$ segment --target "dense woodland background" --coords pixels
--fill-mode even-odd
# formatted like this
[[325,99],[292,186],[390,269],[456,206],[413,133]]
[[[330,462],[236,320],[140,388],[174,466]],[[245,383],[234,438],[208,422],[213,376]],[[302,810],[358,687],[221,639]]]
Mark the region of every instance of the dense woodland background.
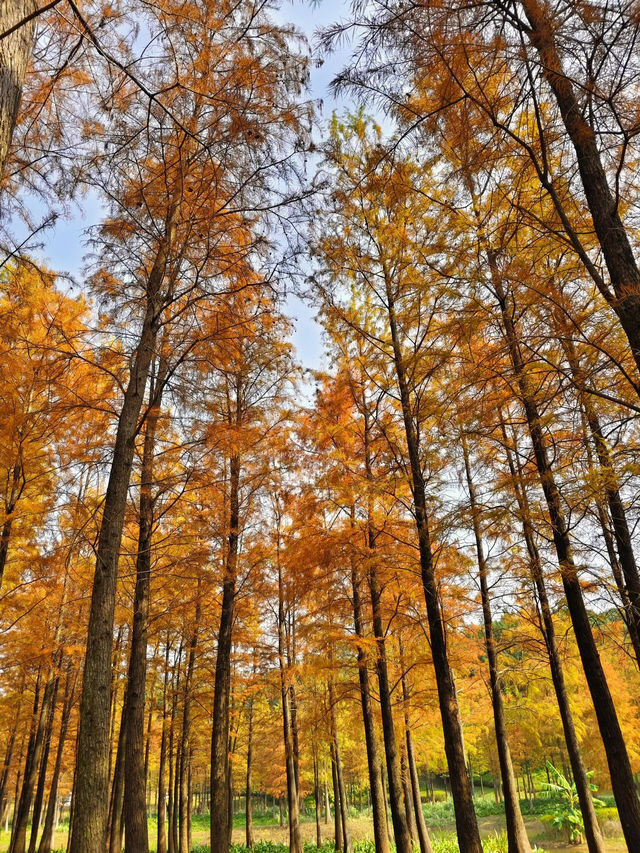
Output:
[[[357,1],[309,42],[267,0],[2,0],[0,21],[0,846],[14,853],[189,852],[234,850],[379,853],[530,853],[534,845],[582,844],[589,853],[640,852],[640,577],[637,563],[640,502],[640,314],[638,136],[640,129],[640,6],[633,0]],[[101,222],[85,231],[87,261],[74,278],[46,266],[47,244],[60,217],[80,216],[98,202]],[[297,364],[285,302],[290,291],[305,299],[323,330],[325,368],[311,371]],[[327,123],[309,95],[309,69],[337,48],[349,59],[332,84],[345,109]]]

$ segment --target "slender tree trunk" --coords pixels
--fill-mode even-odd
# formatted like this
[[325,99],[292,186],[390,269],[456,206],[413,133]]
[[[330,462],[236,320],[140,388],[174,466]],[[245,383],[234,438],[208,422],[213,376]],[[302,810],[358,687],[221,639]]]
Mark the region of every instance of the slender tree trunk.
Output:
[[200,578],[198,584],[193,632],[191,639],[185,676],[183,710],[183,718],[181,744],[181,763],[182,771],[180,779],[179,800],[180,833],[179,840],[179,853],[189,853],[189,798],[188,793],[191,749],[190,740],[191,716],[191,695],[197,648],[199,624],[201,616]]
[[38,778],[31,822],[31,833],[28,849],[29,853],[35,853],[41,820],[47,770],[51,741],[53,734],[53,729],[59,683],[59,676],[55,676],[55,683],[45,725],[44,736],[39,767]]
[[236,579],[239,533],[239,502],[240,458],[235,454],[230,460],[229,531],[223,585],[222,606],[219,630],[215,677],[213,719],[211,747],[211,812],[210,837],[211,853],[228,853],[230,827],[229,822],[229,705],[231,685],[231,666],[232,632],[235,607]]
[[633,549],[626,511],[621,497],[618,477],[614,467],[610,452],[588,384],[573,342],[566,334],[563,338],[564,348],[577,391],[579,400],[585,415],[599,464],[602,477],[602,487],[608,506],[613,527],[619,561],[624,577],[628,599],[628,606],[625,610],[630,634],[638,666],[640,667],[640,579]]
[[146,803],[146,780],[144,756],[144,734],[147,656],[147,641],[150,601],[151,579],[151,556],[154,514],[154,499],[153,495],[154,475],[155,441],[167,366],[161,357],[158,361],[158,371],[151,384],[142,459],[139,508],[139,529],[133,621],[128,674],[124,784],[125,847],[128,853],[149,853],[148,825]]
[[596,234],[608,271],[613,292],[596,276],[596,284],[617,315],[629,341],[636,364],[640,371],[640,274],[627,231],[620,217],[619,209],[609,185],[594,131],[585,117],[570,77],[563,67],[554,33],[555,25],[547,5],[539,0],[520,0],[530,27],[528,37],[538,53],[543,73],[555,97],[566,129],[575,151],[579,173]]
[[328,683],[329,716],[330,724],[330,731],[335,767],[335,782],[334,789],[338,796],[334,808],[339,809],[342,837],[341,849],[346,853],[351,853],[351,839],[349,827],[347,803],[337,726],[336,701],[333,680],[330,676]]
[[109,853],[121,853],[124,828],[124,817],[123,812],[124,802],[126,737],[127,733],[126,718],[126,709],[128,690],[125,688],[125,693],[120,726],[117,751],[114,768],[110,810],[111,816],[109,831]]
[[284,585],[279,553],[280,543],[278,530],[277,552],[278,570],[278,649],[280,672],[282,712],[286,770],[289,831],[289,845],[290,853],[301,853],[302,847],[300,828],[299,803],[297,780],[295,765],[295,752],[293,736],[291,710],[290,669],[287,663],[285,644],[285,622],[286,618]]
[[[0,535],[0,587],[1,589],[8,555],[15,509],[25,485],[24,467],[22,457],[22,446],[19,446],[17,459],[14,463],[10,482],[4,497],[4,519]],[[4,104],[2,100],[3,78],[3,41],[0,41],[0,187],[2,175],[2,152],[3,118]],[[10,0],[4,0],[10,5],[27,5],[24,3],[17,3]],[[4,5],[0,10],[0,27],[1,29]]]
[[118,565],[128,490],[131,474],[138,423],[161,315],[162,303],[162,288],[172,236],[175,211],[173,205],[167,213],[164,236],[159,245],[146,286],[146,311],[119,417],[112,463],[105,497],[98,541],[90,611],[80,711],[74,812],[70,853],[103,853],[107,830],[109,793],[109,727],[111,660]]
[[[0,180],[2,176],[18,114],[22,91],[31,55],[36,23],[32,20],[24,24],[0,41]],[[3,0],[0,10],[0,33],[4,33],[26,18],[36,7],[35,0]]]
[[168,746],[169,760],[168,803],[167,807],[168,829],[168,853],[176,853],[175,815],[177,808],[175,797],[175,778],[179,770],[177,756],[174,749],[178,694],[180,683],[180,671],[183,645],[181,641],[178,651],[177,659],[174,664],[172,678],[172,696]]
[[539,552],[536,543],[526,491],[521,470],[515,465],[510,449],[504,424],[501,420],[505,451],[523,529],[523,534],[529,557],[531,575],[537,592],[541,618],[541,629],[549,657],[551,674],[560,713],[564,734],[585,828],[586,839],[590,853],[605,853],[604,841],[598,824],[586,770],[583,760],[571,709],[559,650]]
[[43,752],[48,719],[51,706],[55,702],[58,680],[57,675],[52,671],[46,684],[35,727],[33,740],[28,751],[21,793],[16,812],[14,818],[10,853],[25,853],[28,820],[31,808],[38,771]]
[[320,798],[321,792],[320,788],[319,771],[317,749],[317,744],[314,739],[313,746],[313,759],[314,781],[315,818],[316,828],[316,845],[319,849],[322,845],[322,839],[320,813]]
[[332,777],[333,792],[334,798],[334,846],[336,851],[343,851],[343,840],[341,810],[340,796],[337,773],[337,762],[334,743],[330,741],[330,750]]
[[472,477],[466,437],[463,433],[461,440],[476,549],[480,586],[486,650],[489,669],[490,684],[496,740],[505,800],[505,810],[509,853],[530,853],[531,849],[522,817],[509,745],[502,695],[503,687],[499,672],[493,627],[490,597],[488,585],[488,568],[486,562],[475,488]]
[[24,678],[19,689],[19,700],[14,722],[5,751],[2,773],[0,777],[0,824],[4,823],[6,814],[9,806],[9,798],[7,794],[8,781],[11,769],[16,737],[20,727],[20,722],[24,689]]
[[70,717],[75,697],[75,692],[77,673],[73,674],[73,679],[69,671],[66,680],[57,750],[42,835],[38,849],[38,853],[51,853],[53,846],[58,794],[58,788],[64,750]]
[[401,404],[409,459],[422,580],[428,619],[432,654],[442,721],[444,740],[455,810],[457,834],[461,853],[483,853],[469,778],[467,773],[460,715],[453,675],[448,658],[445,627],[441,608],[431,543],[425,486],[420,457],[419,440],[415,425],[409,384],[397,322],[392,281],[385,270],[385,281],[388,315],[397,381]]
[[[403,801],[403,787],[398,749],[396,741],[393,717],[386,655],[385,636],[381,610],[381,590],[375,560],[372,559],[369,566],[368,578],[371,601],[373,630],[377,645],[376,668],[378,679],[383,735],[387,768],[391,812],[396,848],[399,853],[412,853],[413,844]],[[375,548],[375,536],[370,525],[368,543],[371,553]]]
[[248,723],[247,746],[247,755],[245,785],[245,812],[246,818],[245,822],[246,834],[246,847],[251,850],[254,844],[251,802],[251,779],[253,748],[253,697],[250,697],[248,705]]
[[404,651],[401,638],[399,638],[399,645],[402,689],[403,695],[406,746],[408,769],[411,786],[411,793],[416,821],[418,837],[420,846],[420,853],[434,853],[425,820],[420,789],[420,785],[410,724],[409,711],[409,688],[408,677],[404,662]]
[[499,301],[508,348],[526,417],[541,486],[545,497],[551,523],[554,543],[566,598],[587,683],[589,687],[608,761],[614,795],[619,812],[625,839],[631,850],[640,849],[640,802],[636,791],[630,763],[616,711],[593,635],[572,551],[570,539],[559,492],[549,457],[536,402],[527,380],[514,325],[494,253],[490,251],[489,258],[493,285]]
[[389,853],[389,849],[386,815],[386,806],[380,773],[380,760],[369,679],[368,658],[364,644],[364,623],[360,587],[356,562],[353,559],[351,569],[351,581],[355,630],[358,641],[357,653],[360,693],[364,727],[373,817],[374,838],[376,853]]

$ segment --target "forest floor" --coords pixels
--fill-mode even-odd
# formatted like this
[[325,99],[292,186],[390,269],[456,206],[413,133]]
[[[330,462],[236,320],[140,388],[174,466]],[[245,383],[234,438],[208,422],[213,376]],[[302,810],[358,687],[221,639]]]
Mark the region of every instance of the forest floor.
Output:
[[[549,828],[537,818],[525,818],[525,822],[531,842],[549,853],[587,853],[587,845],[574,845],[568,846],[562,842],[550,840]],[[281,844],[288,844],[288,828],[275,825],[263,825],[257,824],[254,829],[255,841],[269,841]],[[478,819],[483,838],[504,831],[505,825],[504,815],[492,815]],[[353,842],[372,838],[373,833],[371,820],[363,817],[351,819],[350,824]],[[207,845],[209,840],[207,821],[202,817],[195,817],[193,833],[193,845]],[[607,837],[605,841],[607,853],[627,853],[627,847],[621,837]],[[311,820],[303,820],[301,826],[303,841],[315,842],[315,823]],[[451,824],[430,831],[433,839],[443,835],[449,835],[455,831],[455,826]],[[66,846],[66,828],[56,833],[55,844],[57,850],[64,850]],[[245,828],[233,828],[233,844],[243,844],[245,839]],[[0,853],[6,853],[9,845],[9,834],[2,831],[0,835]],[[324,839],[332,837],[333,825],[322,823],[322,834]],[[155,838],[155,821],[150,821],[150,840],[153,851]]]

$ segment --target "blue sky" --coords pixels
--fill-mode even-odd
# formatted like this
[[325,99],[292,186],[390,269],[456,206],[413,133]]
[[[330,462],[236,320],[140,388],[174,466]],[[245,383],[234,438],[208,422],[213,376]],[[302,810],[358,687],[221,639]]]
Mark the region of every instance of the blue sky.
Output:
[[[44,262],[55,271],[70,274],[82,290],[82,277],[83,259],[87,252],[86,239],[86,229],[100,220],[101,211],[97,195],[88,193],[76,202],[67,216],[59,219],[55,227],[46,232],[43,249],[39,254]],[[314,319],[313,310],[295,295],[291,294],[287,297],[286,311],[294,319],[295,329],[292,339],[303,367],[312,369],[321,368],[323,360],[323,352],[320,328]],[[317,3],[285,2],[279,13],[279,19],[296,24],[313,46],[315,30],[346,16],[347,6],[343,0],[321,0]],[[347,61],[349,52],[348,46],[344,46],[324,59],[322,66],[317,67],[313,63],[311,71],[311,95],[317,103],[319,125],[326,124],[334,109],[340,109],[344,104],[336,102],[330,95],[328,88],[330,81]]]

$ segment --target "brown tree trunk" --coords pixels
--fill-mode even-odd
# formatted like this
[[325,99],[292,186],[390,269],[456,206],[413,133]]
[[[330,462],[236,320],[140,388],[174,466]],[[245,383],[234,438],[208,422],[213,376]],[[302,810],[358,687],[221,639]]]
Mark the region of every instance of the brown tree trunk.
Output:
[[14,815],[10,853],[25,853],[27,828],[39,766],[43,754],[46,731],[51,705],[55,703],[58,681],[57,675],[52,672],[49,677],[44,690],[33,734],[33,738],[28,749],[21,792],[16,811]]
[[109,853],[121,853],[124,829],[124,821],[123,810],[124,802],[126,733],[127,735],[126,716],[126,709],[128,689],[125,690],[116,757],[114,767],[113,780],[110,801],[110,812],[109,843],[108,847]]
[[616,711],[593,635],[572,550],[561,499],[549,457],[535,397],[529,387],[519,346],[515,327],[494,252],[489,251],[489,260],[492,282],[499,302],[505,334],[511,361],[518,385],[533,448],[536,466],[547,506],[565,595],[584,671],[591,695],[608,762],[614,795],[618,808],[626,842],[631,850],[640,849],[640,801],[636,792],[632,770]]
[[[0,181],[2,176],[18,114],[22,91],[31,56],[35,27],[35,22],[32,20],[19,27],[9,35],[0,40]],[[0,34],[19,24],[36,9],[35,0],[4,0],[0,6]]]
[[128,853],[148,853],[149,847],[146,801],[146,778],[144,756],[144,725],[147,661],[147,641],[150,601],[151,575],[151,556],[154,515],[154,499],[153,495],[154,475],[155,440],[166,373],[165,359],[160,358],[157,374],[151,384],[149,396],[149,409],[146,420],[141,473],[139,508],[139,530],[133,617],[128,676],[126,715],[126,737],[124,783],[124,803],[125,847]]
[[99,531],[88,631],[80,709],[75,798],[70,853],[103,853],[106,841],[109,794],[109,726],[111,661],[118,566],[126,505],[139,419],[162,312],[163,299],[162,288],[172,238],[175,209],[172,205],[167,213],[164,235],[159,244],[147,282],[145,315],[119,417],[112,461]]
[[602,478],[602,487],[608,506],[612,523],[620,566],[624,576],[628,605],[625,609],[628,626],[638,666],[640,667],[640,578],[633,550],[626,512],[620,493],[618,477],[613,464],[609,447],[604,435],[598,414],[573,342],[566,334],[563,338],[564,349],[578,394],[579,401],[584,412],[600,467]]
[[402,641],[400,637],[399,644],[402,690],[403,695],[406,748],[410,787],[417,827],[418,836],[420,847],[420,853],[434,853],[429,836],[424,814],[420,789],[420,785],[410,724],[409,711],[409,688],[408,677],[404,662],[404,651]]
[[374,838],[376,853],[390,853],[388,838],[386,815],[386,806],[380,773],[380,762],[377,736],[376,732],[369,679],[368,658],[364,645],[364,624],[359,579],[355,560],[352,560],[351,581],[355,632],[358,639],[357,654],[360,692],[365,738],[373,818]]
[[0,825],[4,823],[7,810],[9,806],[9,798],[7,793],[8,781],[11,769],[16,737],[20,727],[20,721],[24,689],[24,676],[19,689],[19,699],[18,706],[5,751],[2,773],[0,777]]
[[432,655],[442,722],[445,748],[454,804],[457,834],[461,853],[482,853],[482,847],[466,764],[459,708],[454,680],[448,658],[445,626],[441,608],[431,543],[425,484],[421,465],[419,439],[415,424],[410,391],[397,322],[392,280],[385,271],[385,281],[389,327],[393,349],[395,367],[408,451],[422,581],[428,618]]
[[174,750],[178,695],[180,684],[180,673],[183,645],[181,640],[178,651],[177,658],[174,664],[172,676],[172,694],[168,741],[169,770],[167,816],[168,822],[167,838],[168,844],[168,853],[176,853],[177,842],[175,830],[176,824],[175,820],[177,807],[175,796],[175,777],[179,771],[176,751]]
[[289,848],[292,853],[302,853],[302,845],[300,829],[299,803],[291,712],[290,669],[287,663],[285,644],[285,622],[286,618],[284,585],[279,552],[280,544],[278,531],[277,551],[278,573],[278,650],[280,673],[282,712],[286,770],[289,832]]
[[58,787],[66,738],[71,712],[75,698],[77,672],[72,675],[69,671],[66,680],[62,711],[56,756],[42,835],[38,849],[38,853],[51,853],[53,846],[58,793]]
[[230,827],[229,822],[230,799],[229,780],[229,704],[231,685],[231,664],[232,634],[235,606],[236,580],[239,534],[239,502],[240,458],[235,454],[230,460],[229,529],[223,586],[222,605],[219,629],[215,676],[213,718],[211,746],[211,810],[210,837],[211,853],[228,853]]
[[547,594],[542,565],[535,538],[525,485],[520,468],[514,463],[503,422],[501,422],[507,461],[517,502],[530,564],[531,576],[536,588],[541,616],[541,629],[549,657],[551,674],[560,713],[565,739],[584,823],[586,839],[590,853],[605,853],[604,841],[598,824],[588,779],[570,706],[568,694],[550,606]]
[[334,792],[334,800],[336,793],[335,808],[340,813],[341,839],[340,849],[346,853],[351,853],[351,840],[348,817],[348,809],[346,801],[346,796],[337,726],[336,703],[333,681],[330,676],[328,683],[329,716],[330,724],[330,730],[333,761],[335,769]]
[[28,853],[35,853],[39,830],[41,821],[48,762],[54,723],[59,682],[60,677],[56,676],[53,694],[49,708],[46,722],[36,790],[31,821],[31,830]]
[[520,0],[530,26],[529,37],[539,56],[543,73],[555,97],[566,129],[575,151],[579,173],[596,234],[610,278],[613,293],[601,282],[595,282],[617,315],[629,341],[636,364],[640,372],[640,275],[629,237],[619,214],[619,210],[609,185],[594,131],[585,117],[570,77],[563,67],[554,34],[554,22],[546,5],[540,0]]
[[321,792],[320,785],[318,760],[317,751],[317,745],[314,739],[313,749],[314,790],[315,810],[316,836],[316,845],[319,849],[322,845],[322,838],[320,812],[321,808],[320,801]]
[[499,672],[493,627],[488,581],[488,568],[486,563],[476,494],[472,476],[466,437],[463,433],[461,439],[478,566],[486,650],[489,669],[490,685],[496,740],[504,794],[508,845],[508,853],[530,853],[531,849],[521,812],[514,771],[510,751],[502,696],[503,687]]
[[183,717],[181,743],[181,771],[179,794],[179,816],[180,822],[179,853],[189,853],[189,798],[188,794],[191,750],[190,739],[191,717],[191,694],[198,639],[198,632],[201,613],[200,578],[198,578],[198,584],[193,631],[191,639],[185,676],[183,710]]
[[251,850],[254,844],[251,799],[251,781],[253,746],[253,697],[250,697],[248,705],[248,723],[247,746],[247,754],[245,784],[245,829],[246,847]]

